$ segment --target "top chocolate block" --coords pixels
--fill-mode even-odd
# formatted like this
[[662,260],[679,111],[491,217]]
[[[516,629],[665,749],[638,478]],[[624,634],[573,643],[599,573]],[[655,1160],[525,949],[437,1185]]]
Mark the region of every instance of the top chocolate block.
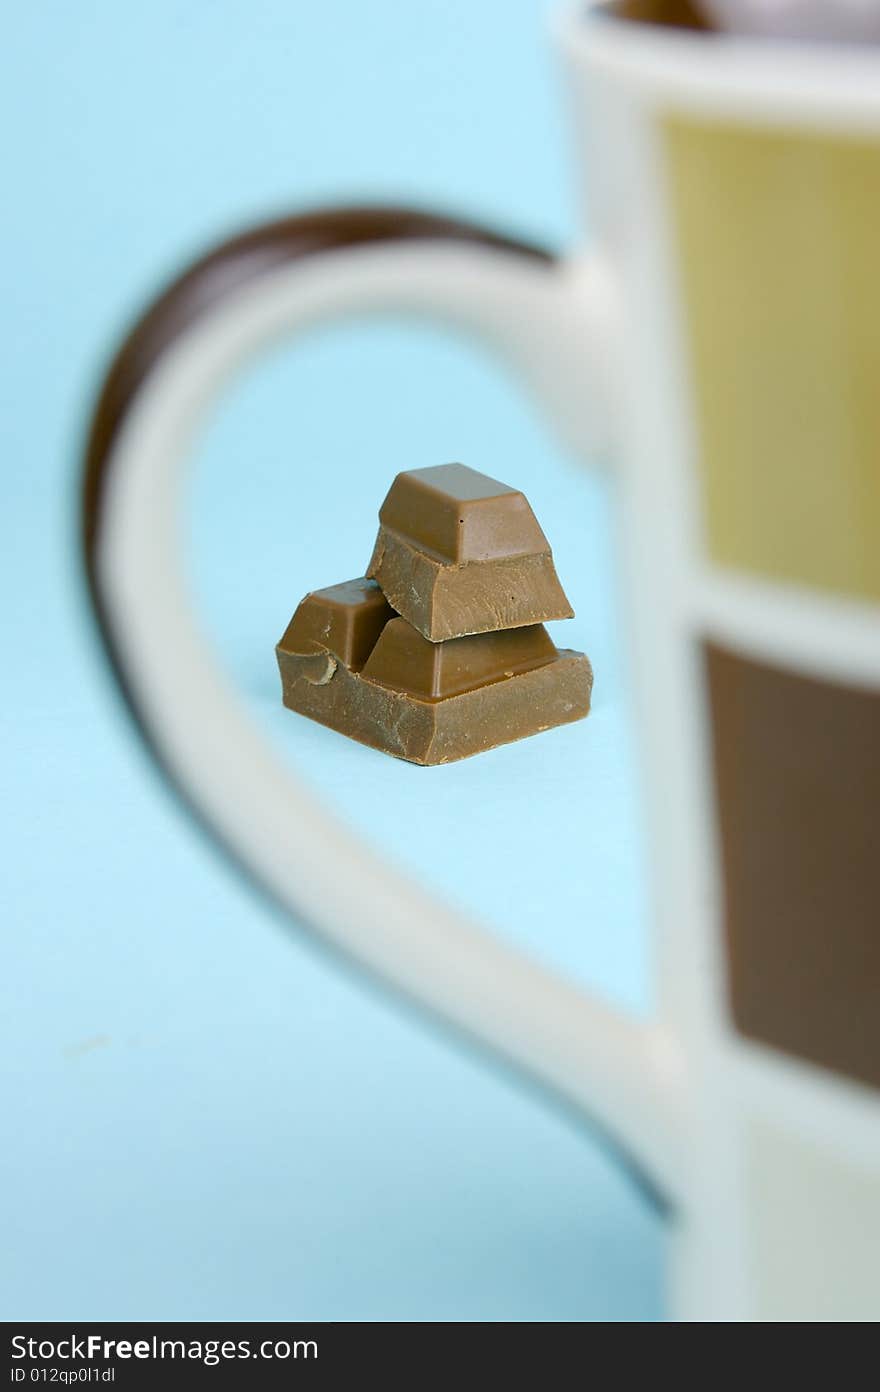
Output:
[[550,546],[523,493],[457,463],[399,473],[379,511],[380,529],[368,570],[395,610],[432,642],[572,617],[573,612],[556,575]]

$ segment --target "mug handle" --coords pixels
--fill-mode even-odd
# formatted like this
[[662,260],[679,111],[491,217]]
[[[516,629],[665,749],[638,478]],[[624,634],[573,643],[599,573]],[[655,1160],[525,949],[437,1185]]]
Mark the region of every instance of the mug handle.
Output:
[[676,1043],[658,1023],[633,1020],[443,906],[371,854],[283,765],[246,712],[195,620],[187,591],[178,539],[179,484],[197,422],[235,368],[270,341],[331,318],[379,310],[423,313],[481,338],[508,360],[576,449],[600,446],[611,425],[614,307],[612,278],[600,257],[568,262],[475,225],[406,209],[381,207],[328,210],[266,224],[224,243],[189,268],[152,304],[121,347],[106,376],[91,422],[83,483],[83,540],[89,594],[112,669],[149,751],[197,819],[262,888],[325,943],[515,1066],[591,1119],[656,1201],[665,1206],[680,1196],[683,1143],[681,1065]]

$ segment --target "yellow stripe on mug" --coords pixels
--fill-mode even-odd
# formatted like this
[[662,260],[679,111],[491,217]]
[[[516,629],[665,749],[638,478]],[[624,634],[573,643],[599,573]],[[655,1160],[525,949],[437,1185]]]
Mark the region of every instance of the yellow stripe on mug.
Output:
[[693,393],[706,534],[711,559],[722,566],[867,600],[880,600],[880,142],[873,138],[747,127],[677,114],[664,118],[663,131]]

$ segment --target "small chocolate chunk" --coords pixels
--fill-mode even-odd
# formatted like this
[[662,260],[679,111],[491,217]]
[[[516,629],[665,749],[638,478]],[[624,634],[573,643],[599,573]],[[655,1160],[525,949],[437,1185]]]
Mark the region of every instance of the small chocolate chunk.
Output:
[[367,574],[378,582],[392,606],[431,642],[569,618],[573,613],[556,574],[549,544],[523,493],[457,463],[399,473],[379,511],[380,529]]
[[375,581],[363,577],[307,594],[299,605],[278,646],[279,650],[294,654],[307,655],[318,648],[326,650],[352,671],[359,671],[368,659],[386,623],[394,617],[394,613]]
[[362,671],[363,678],[426,700],[440,700],[544,665],[557,657],[557,651],[544,626],[537,625],[490,634],[471,635],[434,644],[426,639],[403,618],[394,618],[386,625]]

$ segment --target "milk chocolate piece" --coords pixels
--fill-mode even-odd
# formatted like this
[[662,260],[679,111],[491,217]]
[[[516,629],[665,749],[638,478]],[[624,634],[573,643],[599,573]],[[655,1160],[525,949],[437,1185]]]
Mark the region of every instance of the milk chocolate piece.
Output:
[[399,473],[379,511],[380,529],[367,573],[378,582],[392,606],[430,641],[437,642],[466,635],[505,630],[573,616],[573,611],[558,580],[548,542],[523,493],[457,463]]
[[323,648],[352,671],[359,671],[370,655],[385,625],[395,615],[376,582],[363,577],[308,594],[300,603],[278,647],[288,652],[305,655]]
[[361,673],[365,678],[425,700],[438,700],[545,665],[556,657],[557,650],[542,624],[490,634],[472,635],[435,644],[428,641],[403,618],[392,618],[385,627]]
[[[361,742],[419,765],[447,763],[585,716],[589,712],[592,672],[584,654],[556,649],[542,625],[489,635],[469,636],[433,645],[376,599],[381,591],[363,579],[310,594],[303,601],[276,649],[285,706]],[[349,667],[343,655],[355,653],[361,668]],[[375,633],[373,650],[363,659],[365,647]]]

